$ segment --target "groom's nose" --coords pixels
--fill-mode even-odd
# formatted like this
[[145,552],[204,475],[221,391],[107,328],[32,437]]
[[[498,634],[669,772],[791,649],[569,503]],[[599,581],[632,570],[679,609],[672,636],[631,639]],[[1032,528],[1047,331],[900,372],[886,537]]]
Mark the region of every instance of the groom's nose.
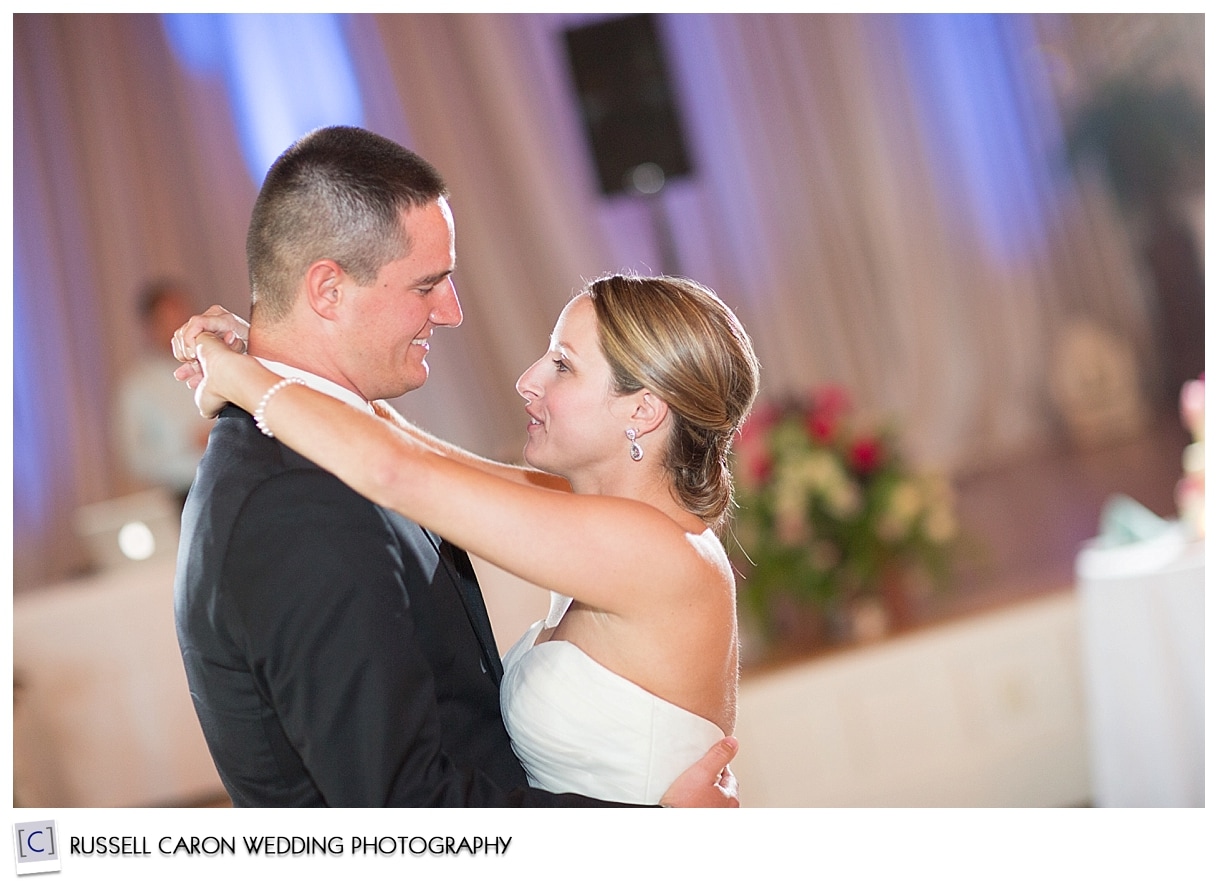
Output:
[[458,327],[463,320],[463,312],[457,294],[454,282],[449,276],[433,290],[436,300],[429,315],[429,320],[437,326]]

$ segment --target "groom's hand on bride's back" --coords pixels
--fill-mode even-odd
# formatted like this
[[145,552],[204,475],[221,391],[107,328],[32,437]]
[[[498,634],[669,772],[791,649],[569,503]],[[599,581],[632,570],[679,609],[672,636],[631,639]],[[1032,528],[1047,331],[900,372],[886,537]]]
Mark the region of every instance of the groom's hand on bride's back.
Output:
[[737,789],[737,782],[728,765],[737,753],[739,745],[735,738],[729,736],[719,741],[696,763],[679,776],[660,799],[661,806],[672,807],[737,808],[740,804]]

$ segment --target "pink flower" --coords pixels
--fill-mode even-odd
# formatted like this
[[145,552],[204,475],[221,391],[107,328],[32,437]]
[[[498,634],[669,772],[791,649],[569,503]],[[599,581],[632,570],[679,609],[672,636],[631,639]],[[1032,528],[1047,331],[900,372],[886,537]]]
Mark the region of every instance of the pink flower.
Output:
[[1188,381],[1183,384],[1180,399],[1180,409],[1185,427],[1192,433],[1195,439],[1200,440],[1204,438],[1205,406],[1205,385],[1203,372],[1198,379]]

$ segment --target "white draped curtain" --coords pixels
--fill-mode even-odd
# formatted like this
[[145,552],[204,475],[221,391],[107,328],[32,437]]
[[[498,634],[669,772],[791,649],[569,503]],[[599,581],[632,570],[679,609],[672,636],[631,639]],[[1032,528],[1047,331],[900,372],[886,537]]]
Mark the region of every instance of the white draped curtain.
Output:
[[[359,89],[361,124],[406,144],[436,163],[451,185],[458,240],[457,284],[467,320],[436,339],[428,385],[398,402],[402,411],[443,436],[490,455],[513,457],[522,442],[523,414],[512,383],[544,348],[555,314],[583,279],[609,270],[678,271],[715,287],[749,327],[763,363],[763,395],[778,398],[829,380],[846,385],[865,414],[896,417],[913,458],[958,471],[1001,463],[1058,438],[1045,367],[1063,320],[1084,315],[1131,342],[1149,391],[1160,366],[1152,335],[1155,305],[1141,279],[1118,215],[1099,188],[1079,185],[1060,164],[1064,72],[1077,72],[1127,20],[1172,35],[1200,31],[1200,16],[1111,16],[1108,31],[1059,16],[663,15],[658,23],[695,172],[666,186],[657,205],[599,193],[564,55],[563,30],[595,19],[586,15],[381,15],[338,16],[343,46],[302,46],[293,63],[324,71],[330,53],[342,53]],[[75,507],[135,489],[119,469],[106,420],[115,377],[137,354],[133,301],[143,280],[171,273],[189,280],[201,301],[247,312],[244,232],[261,173],[246,168],[232,69],[212,72],[183,65],[158,15],[14,15],[14,570],[17,589],[62,577],[82,562],[69,525]],[[670,228],[678,266],[664,267],[657,217]],[[1200,83],[1204,51],[1186,40],[1187,68]]]

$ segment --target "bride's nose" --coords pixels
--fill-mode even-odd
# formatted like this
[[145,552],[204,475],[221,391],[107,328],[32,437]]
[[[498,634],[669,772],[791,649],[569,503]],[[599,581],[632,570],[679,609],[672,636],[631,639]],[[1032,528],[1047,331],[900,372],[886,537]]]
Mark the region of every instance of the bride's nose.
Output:
[[523,372],[517,381],[515,387],[517,391],[525,400],[530,401],[538,397],[539,393],[537,386],[534,380],[538,366],[541,360],[540,359]]

